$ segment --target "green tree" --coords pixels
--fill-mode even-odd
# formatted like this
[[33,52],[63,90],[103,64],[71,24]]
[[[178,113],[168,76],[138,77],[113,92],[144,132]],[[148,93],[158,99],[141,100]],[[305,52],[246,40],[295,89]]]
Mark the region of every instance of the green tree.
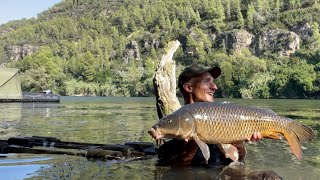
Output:
[[243,16],[241,12],[242,11],[238,12],[237,17],[237,24],[240,29],[242,29],[243,28],[245,24]]
[[92,54],[90,53],[92,52],[86,52],[83,57],[82,57],[80,62],[83,70],[82,72],[82,76],[83,76],[85,81],[88,82],[93,82],[95,80],[96,72],[96,60]]
[[231,17],[231,11],[230,0],[225,0],[224,3],[224,7],[225,11],[224,9],[226,18],[228,21]]
[[275,70],[276,75],[274,79],[270,84],[271,88],[270,90],[272,95],[275,97],[300,98],[304,98],[309,96],[313,89],[313,83],[316,77],[316,74],[314,70],[314,66],[306,63],[306,61],[295,58],[289,60],[290,61],[287,68],[279,67]]
[[251,2],[251,4],[249,4],[247,12],[247,16],[246,23],[248,28],[252,28],[253,26],[253,14],[255,11],[254,6]]
[[311,38],[312,48],[315,49],[319,49],[320,47],[320,39],[319,26],[317,22],[314,22],[312,25],[312,34]]
[[166,29],[167,28],[166,24],[166,20],[164,14],[161,14],[158,20],[158,24],[160,25],[160,28]]
[[219,65],[222,70],[222,74],[220,78],[218,78],[216,83],[219,87],[217,93],[219,95],[222,97],[235,97],[236,92],[237,90],[233,80],[233,76],[232,72],[236,71],[235,70],[233,65],[232,65],[235,60],[235,57],[227,55],[226,53],[217,52],[213,54],[212,53],[209,59],[211,59],[212,60],[211,65]]
[[179,30],[181,29],[180,26],[180,21],[177,19],[175,19],[172,23],[172,32],[178,34],[180,34],[181,31]]
[[283,2],[284,6],[284,8],[287,10],[291,10],[296,8],[296,0],[284,0],[284,4]]
[[52,89],[55,92],[60,93],[61,89],[58,88],[62,86],[63,79],[65,79],[65,75],[63,74],[62,63],[61,59],[58,57],[53,55],[52,50],[48,47],[42,47],[35,53],[18,62],[15,66],[21,70],[22,74],[21,76],[22,80],[22,86],[23,90],[33,92],[40,91],[46,88]]
[[143,76],[144,70],[144,68],[142,67],[137,67],[135,63],[132,63],[130,67],[126,67],[125,70],[123,70],[117,71],[117,75],[116,82],[121,82],[121,86],[120,84],[118,84],[117,89],[117,94],[121,96],[127,97],[132,96],[143,96],[144,94],[144,87],[142,82],[140,81]]
[[316,98],[320,98],[320,62],[316,64],[314,70],[315,68],[316,76],[314,83],[313,82],[314,88],[314,97]]
[[277,18],[279,15],[281,6],[280,8],[280,0],[275,0],[274,11],[273,9],[274,12],[274,14]]
[[[263,4],[261,3],[264,3],[260,0],[257,0],[256,3],[256,11],[261,14],[262,14],[263,10]],[[251,4],[252,4],[252,3],[251,2]]]
[[209,8],[207,13],[208,15],[208,19],[210,20],[217,31],[220,32],[221,30],[225,25],[224,23],[225,17],[224,9],[222,4],[220,0],[216,0],[214,6]]
[[236,18],[234,19],[238,19],[238,17],[241,12],[241,5],[240,0],[234,0],[233,2],[232,0],[231,16],[234,17]]
[[269,83],[274,79],[274,75],[268,72],[263,72],[261,73],[255,73],[252,78],[249,79],[246,86],[242,88],[239,89],[239,91],[241,95],[242,98],[250,99],[255,98],[269,98],[270,96],[270,92]]

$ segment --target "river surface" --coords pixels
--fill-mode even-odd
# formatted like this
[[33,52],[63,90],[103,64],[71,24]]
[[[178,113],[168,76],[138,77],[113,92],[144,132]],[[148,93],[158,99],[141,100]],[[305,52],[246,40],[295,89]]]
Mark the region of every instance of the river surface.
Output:
[[[41,136],[54,137],[64,141],[68,141],[107,144],[112,143],[122,144],[131,141],[154,142],[146,131],[158,120],[154,98],[121,98],[99,97],[61,97],[61,103],[0,103],[0,140],[6,140],[11,137],[22,136]],[[155,166],[157,161],[156,157],[144,160],[118,162],[120,161],[111,161],[89,160],[83,157],[66,155],[38,154],[17,154],[0,154],[0,179],[110,179],[209,179],[226,178],[220,168],[196,167],[176,168]],[[286,141],[280,141],[264,139],[256,143],[246,143],[247,151],[245,172],[265,170],[273,170],[285,179],[310,180],[316,180],[320,179],[320,137],[319,133],[314,141],[303,144],[303,161],[298,161],[292,154]],[[228,101],[233,103],[272,109],[280,115],[289,117],[313,128],[317,133],[320,129],[320,100],[252,100],[230,99],[216,99],[216,101]],[[240,179],[236,173],[230,176],[234,179]]]

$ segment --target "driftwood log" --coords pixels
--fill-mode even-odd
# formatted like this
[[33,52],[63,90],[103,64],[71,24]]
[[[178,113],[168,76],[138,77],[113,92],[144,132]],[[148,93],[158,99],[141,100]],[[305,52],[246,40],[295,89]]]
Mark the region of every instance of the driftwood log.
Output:
[[33,136],[31,137],[12,137],[7,140],[0,140],[0,154],[17,153],[42,154],[59,154],[79,156],[86,157],[92,159],[113,160],[111,159],[120,160],[127,160],[144,159],[149,158],[157,153],[153,144],[149,142],[128,142],[124,144],[100,144],[90,143],[74,142],[62,141],[54,137]]
[[175,67],[176,67],[175,63],[172,58],[173,58],[173,55],[180,45],[180,41],[173,41],[169,42],[167,47],[165,50],[164,54],[157,67],[154,77],[153,81],[156,97],[156,101],[157,111],[159,119],[169,114],[170,114],[181,107],[181,106],[176,95],[176,80]]

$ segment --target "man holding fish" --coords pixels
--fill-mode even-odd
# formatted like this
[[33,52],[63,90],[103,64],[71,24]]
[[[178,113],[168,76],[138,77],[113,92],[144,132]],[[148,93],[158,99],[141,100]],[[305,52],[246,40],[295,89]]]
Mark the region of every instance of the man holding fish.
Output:
[[229,165],[232,161],[237,162],[244,162],[246,151],[243,142],[246,140],[258,140],[263,137],[275,139],[281,139],[283,135],[288,142],[294,155],[300,160],[302,157],[302,152],[300,142],[309,141],[314,139],[315,135],[312,129],[288,118],[278,116],[271,110],[267,110],[259,108],[229,104],[213,103],[214,99],[213,96],[218,87],[212,81],[222,73],[219,67],[214,67],[210,69],[205,69],[199,66],[194,65],[185,69],[180,75],[178,81],[178,86],[184,97],[185,105],[173,113],[163,118],[149,130],[149,134],[156,139],[167,138],[174,138],[164,144],[158,149],[159,165],[199,165],[203,164],[214,165]]
[[[218,89],[215,83],[214,84],[214,79],[218,78],[221,74],[221,70],[219,67],[215,67],[208,69],[203,68],[197,65],[193,65],[186,68],[180,75],[178,79],[178,85],[179,89],[183,96],[184,100],[184,104],[190,104],[196,102],[214,102],[214,92]],[[197,143],[193,140],[186,142],[179,140],[174,139],[167,142],[159,148],[159,164],[184,165],[200,165],[205,163],[204,159],[198,147]],[[209,144],[209,148],[212,155],[209,161],[209,165],[227,165],[236,159],[243,162],[246,151],[245,147],[241,144],[227,145],[221,145]],[[249,140],[256,141],[262,138],[260,133],[254,133]]]

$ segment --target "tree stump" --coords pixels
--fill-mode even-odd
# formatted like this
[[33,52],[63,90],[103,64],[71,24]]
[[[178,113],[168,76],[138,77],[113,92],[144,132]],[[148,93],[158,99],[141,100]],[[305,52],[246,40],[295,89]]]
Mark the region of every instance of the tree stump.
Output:
[[170,42],[169,42],[164,54],[162,58],[157,67],[153,80],[154,87],[156,95],[156,101],[157,111],[159,119],[175,111],[181,107],[180,103],[176,95],[176,82],[175,67],[176,67],[175,63],[172,59],[173,55],[180,45],[180,41],[172,41]]

